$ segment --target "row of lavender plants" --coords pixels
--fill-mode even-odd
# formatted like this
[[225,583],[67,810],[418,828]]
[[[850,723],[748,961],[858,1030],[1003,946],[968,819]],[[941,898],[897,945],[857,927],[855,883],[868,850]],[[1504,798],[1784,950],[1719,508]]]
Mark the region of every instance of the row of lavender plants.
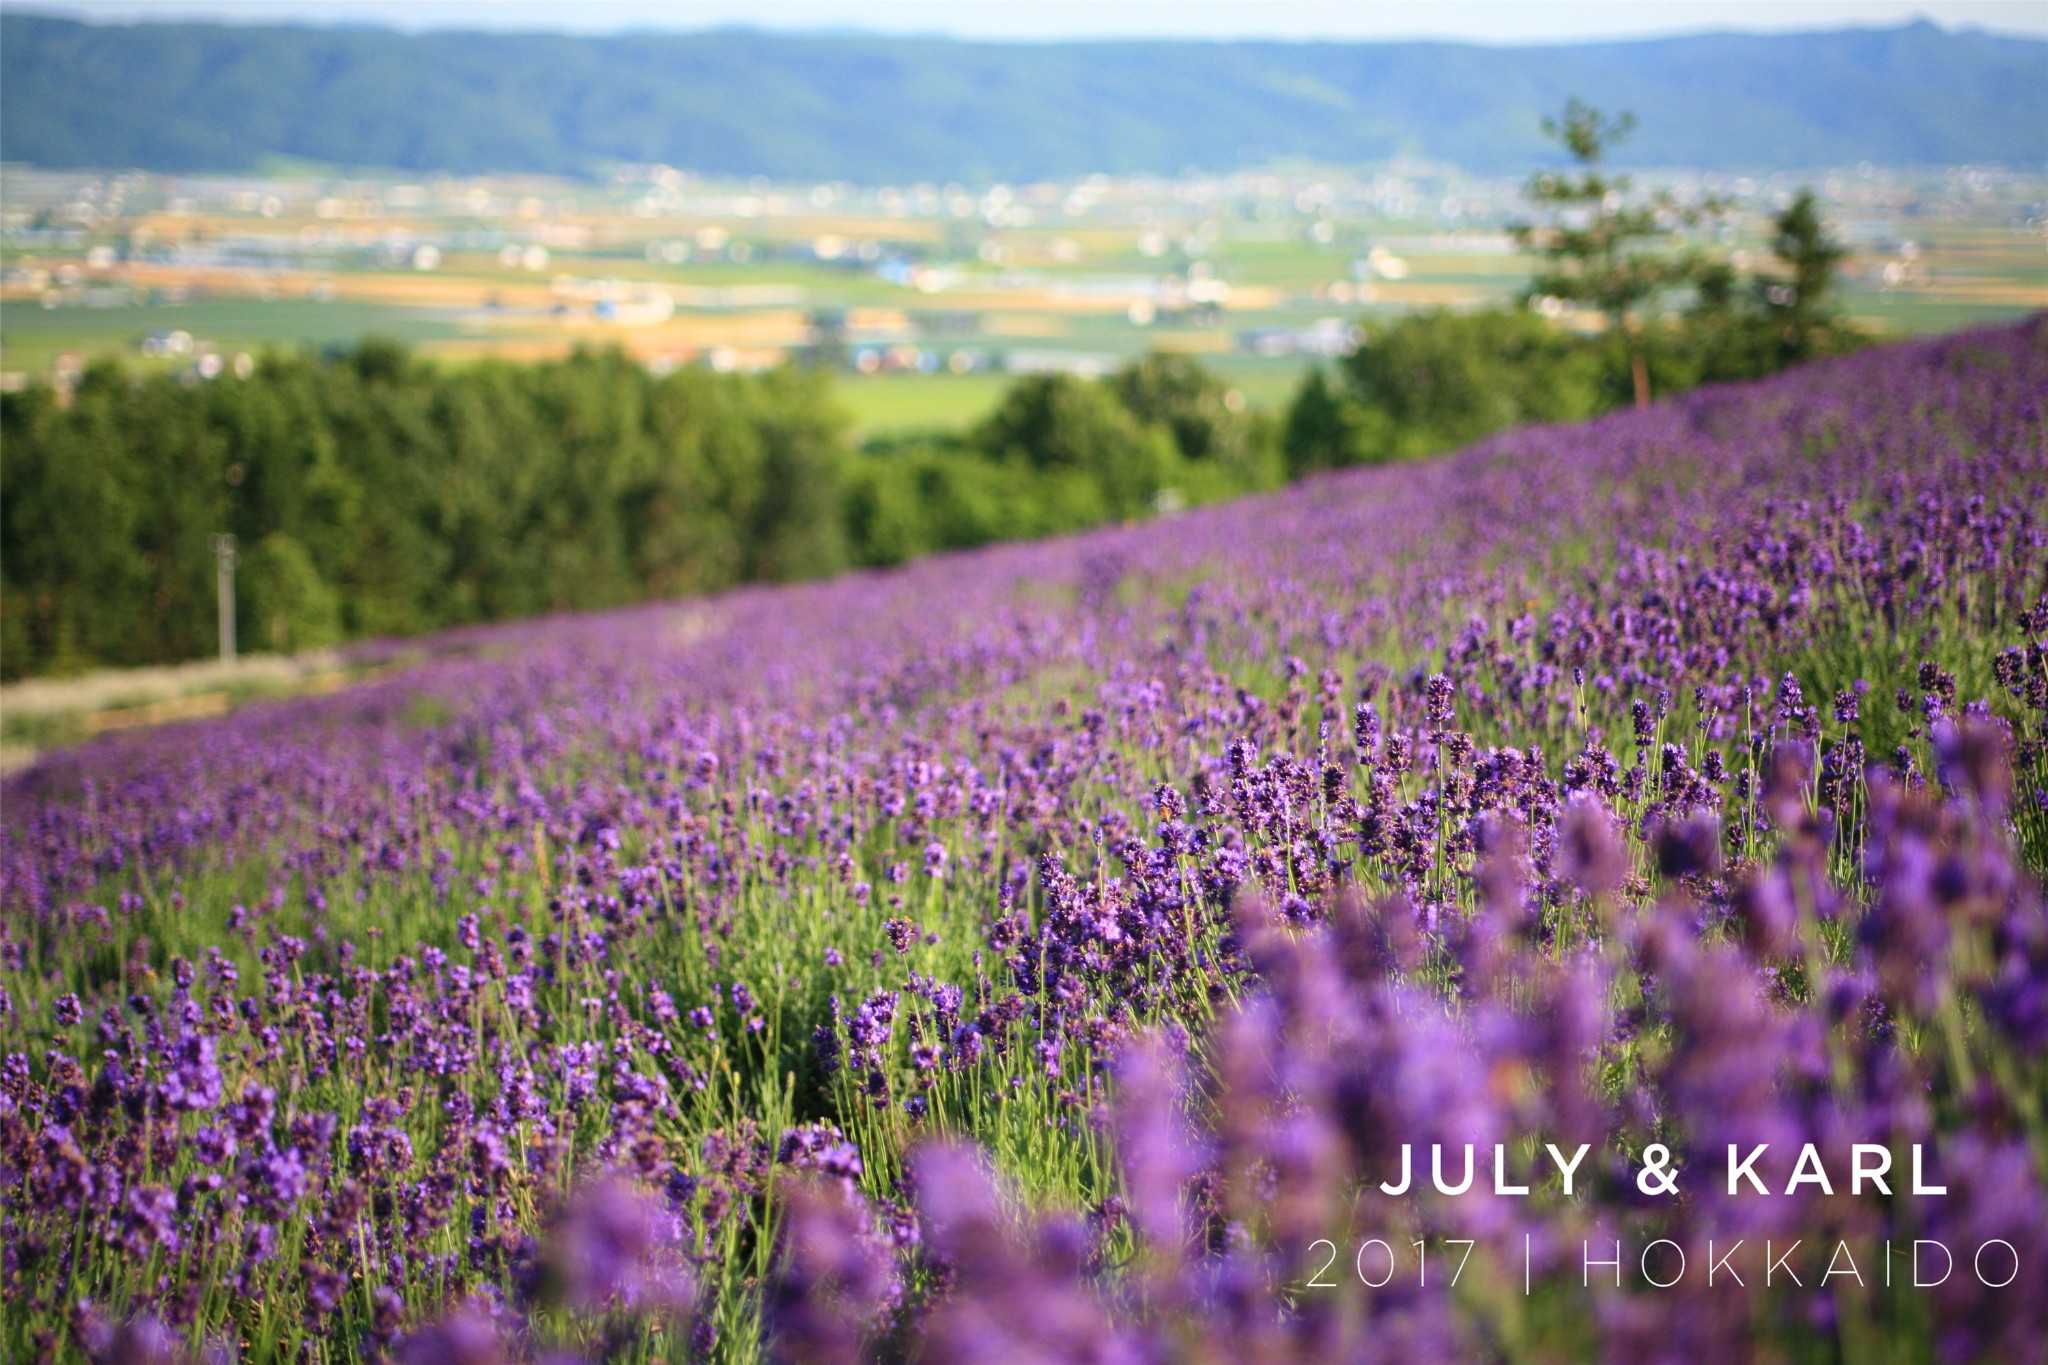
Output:
[[[617,1361],[2036,1360],[2048,1341],[2048,745],[2048,326],[2041,321],[1871,353],[1577,427],[1522,430],[1424,467],[1358,472],[1144,526],[935,560],[894,573],[449,636],[436,662],[338,696],[267,705],[52,756],[6,784],[0,872],[0,1353],[19,1360]],[[1730,1192],[1722,1154],[1763,1145],[1753,1181]]]

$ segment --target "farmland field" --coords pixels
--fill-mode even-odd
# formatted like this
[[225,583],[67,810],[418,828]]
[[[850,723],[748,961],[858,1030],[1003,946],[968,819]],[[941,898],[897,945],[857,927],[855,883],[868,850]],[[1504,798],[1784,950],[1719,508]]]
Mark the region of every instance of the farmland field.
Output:
[[[1511,432],[1439,461],[1318,477],[1284,492],[1073,538],[936,557],[896,571],[451,634],[361,686],[90,741],[7,778],[0,850],[0,1354],[171,1360],[174,1338],[243,1359],[856,1361],[2039,1360],[2048,1312],[2048,456],[2048,325],[2040,320],[1889,347],[1591,422]],[[1435,1146],[1478,1162],[1467,1194],[1431,1190]],[[1955,1274],[1910,1288],[1916,1242],[1949,1248]],[[921,424],[907,387],[866,409],[872,427]],[[1754,1192],[1723,1178],[1723,1153],[1762,1146]],[[1885,1155],[1890,1183],[1848,1178],[1855,1152]],[[956,420],[989,395],[950,376]]]
[[[510,176],[424,182],[308,174],[263,178],[92,176],[6,168],[0,234],[0,376],[16,384],[110,355],[173,370],[270,346],[343,346],[369,334],[402,339],[443,364],[561,357],[577,346],[618,347],[653,367],[766,368],[792,359],[840,370],[860,434],[890,436],[980,415],[989,374],[1048,367],[1107,368],[1149,349],[1183,350],[1254,376],[1244,392],[1255,407],[1280,410],[1307,367],[1339,350],[1344,327],[1421,310],[1504,304],[1526,287],[1534,264],[1505,230],[1526,212],[1519,183],[1418,166],[1353,169],[1299,167],[1179,180],[1095,177],[1068,184],[857,190],[850,186],[705,182],[656,169],[606,185]],[[1953,172],[1823,174],[1818,188],[1849,246],[1842,299],[1848,316],[1886,336],[2015,319],[2048,304],[2039,178]],[[1680,192],[1722,194],[1735,207],[1701,250],[1751,266],[1765,258],[1770,217],[1802,180],[1677,175]]]
[[1000,401],[1008,380],[997,374],[931,375],[911,373],[869,376],[840,384],[838,399],[852,417],[857,435],[866,436],[958,431],[992,412]]
[[101,309],[44,309],[33,306],[7,306],[3,319],[9,364],[35,370],[48,369],[60,352],[71,351],[87,355],[131,355],[149,334],[181,329],[214,339],[228,351],[258,351],[267,346],[352,346],[365,334],[390,336],[416,344],[456,335],[455,323],[424,310],[396,311],[367,304],[319,303],[229,298],[177,305],[163,304]]

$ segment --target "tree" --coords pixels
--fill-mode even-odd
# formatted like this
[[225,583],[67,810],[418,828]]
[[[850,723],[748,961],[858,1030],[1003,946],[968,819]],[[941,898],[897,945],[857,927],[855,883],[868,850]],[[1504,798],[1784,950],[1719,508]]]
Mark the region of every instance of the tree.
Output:
[[1296,478],[1318,471],[1344,466],[1358,461],[1356,419],[1348,404],[1320,366],[1311,368],[1289,409],[1283,437],[1283,448],[1289,475]]
[[1166,426],[1183,457],[1239,464],[1247,461],[1253,437],[1242,395],[1189,355],[1153,351],[1123,367],[1108,382],[1125,407],[1142,422]]
[[1684,315],[1683,324],[1653,359],[1653,377],[1662,388],[1757,378],[1818,356],[1854,349],[1868,339],[1837,312],[1835,271],[1848,252],[1828,236],[1815,195],[1803,189],[1774,220],[1770,243],[1778,265],[1742,282],[1731,263],[1717,261],[1701,267],[1695,304]]
[[1064,374],[1026,376],[1013,384],[999,408],[976,429],[971,443],[992,455],[1045,474],[1079,473],[1097,484],[1110,515],[1125,518],[1146,510],[1165,483],[1177,455],[1171,439],[1162,429],[1149,428],[1123,406],[1105,385]]
[[1364,343],[1342,363],[1352,398],[1359,411],[1359,439],[1367,459],[1405,459],[1454,448],[1501,429],[1533,421],[1571,421],[1590,416],[1603,407],[1601,365],[1595,349],[1583,340],[1558,330],[1524,308],[1463,314],[1444,311],[1419,314],[1370,329]]
[[1612,118],[1574,98],[1568,102],[1561,118],[1544,120],[1544,132],[1559,141],[1579,167],[1576,175],[1543,170],[1530,178],[1524,192],[1546,221],[1520,224],[1514,231],[1523,248],[1535,250],[1544,264],[1530,286],[1529,297],[1550,297],[1584,303],[1599,311],[1626,350],[1637,407],[1648,405],[1651,395],[1642,328],[1643,316],[1665,290],[1695,280],[1702,264],[1695,254],[1670,250],[1674,236],[1721,208],[1715,201],[1683,206],[1666,192],[1632,203],[1630,177],[1608,175],[1601,168],[1608,154],[1631,134],[1636,124],[1631,113]]
[[166,662],[205,655],[216,646],[212,533],[233,533],[247,551],[236,585],[251,648],[300,649],[367,634],[399,634],[554,609],[590,609],[657,594],[717,589],[745,577],[783,579],[835,571],[845,562],[841,481],[845,424],[822,379],[783,372],[756,377],[686,369],[659,380],[617,351],[534,365],[491,362],[451,371],[420,363],[398,344],[371,342],[327,359],[271,354],[251,374],[198,385],[101,364],[87,373],[66,409],[44,384],[0,396],[0,676]]
[[1499,429],[1531,421],[1568,421],[1590,416],[1607,405],[1606,368],[1595,344],[1554,328],[1525,308],[1470,312],[1431,311],[1370,325],[1360,345],[1343,360],[1334,384],[1317,368],[1304,380],[1289,411],[1284,444],[1289,471],[1295,475],[1335,466],[1416,458],[1470,442]]
[[749,577],[767,581],[788,581],[834,573],[847,564],[840,499],[845,460],[844,437],[847,419],[830,401],[827,377],[785,367],[753,380],[746,391],[752,401],[753,426],[759,445],[761,495],[747,530],[753,547],[748,561]]
[[1780,281],[1759,281],[1765,315],[1775,322],[1789,362],[1807,358],[1821,348],[1829,332],[1837,326],[1834,305],[1836,267],[1849,255],[1846,247],[1829,237],[1813,190],[1804,188],[1774,220],[1773,252],[1786,267],[1787,277]]
[[1276,485],[1284,480],[1278,426],[1268,415],[1250,410],[1242,392],[1190,355],[1153,351],[1123,367],[1106,382],[1125,408],[1143,423],[1168,430],[1183,461],[1183,491],[1197,500]]
[[341,639],[340,602],[331,588],[323,581],[307,549],[283,533],[272,533],[256,544],[237,580],[250,644],[279,651],[305,650],[334,644]]

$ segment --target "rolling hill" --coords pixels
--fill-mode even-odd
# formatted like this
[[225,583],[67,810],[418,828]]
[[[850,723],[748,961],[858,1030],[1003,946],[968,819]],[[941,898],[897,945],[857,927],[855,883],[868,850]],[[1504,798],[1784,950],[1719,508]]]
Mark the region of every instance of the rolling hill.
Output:
[[1485,173],[1518,171],[1547,154],[1537,122],[1571,94],[1640,116],[1643,131],[1625,151],[1638,164],[1757,170],[1846,164],[2035,163],[2048,159],[2048,42],[1917,25],[1775,36],[1726,34],[1583,45],[1507,48],[1449,43],[1088,42],[1031,44],[741,30],[584,36],[173,23],[102,25],[17,12],[0,17],[0,156],[45,167],[130,167],[169,172],[251,169],[271,155],[417,171],[594,173],[614,161],[665,162],[706,173],[881,182],[1023,180],[1084,174],[1230,169],[1289,157],[1352,163],[1411,153]]

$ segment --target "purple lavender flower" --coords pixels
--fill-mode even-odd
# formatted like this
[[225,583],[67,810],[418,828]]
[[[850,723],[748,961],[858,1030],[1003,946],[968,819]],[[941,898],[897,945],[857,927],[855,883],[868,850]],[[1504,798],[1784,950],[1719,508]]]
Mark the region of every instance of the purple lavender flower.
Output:
[[393,1353],[398,1365],[510,1365],[511,1357],[488,1315],[472,1309],[460,1309],[437,1322],[401,1337]]
[[680,1237],[671,1216],[651,1197],[619,1178],[606,1178],[586,1184],[577,1191],[553,1233],[547,1256],[548,1272],[564,1298],[573,1306],[593,1311],[615,1302],[639,1311],[670,1312],[686,1310],[694,1298],[694,1285],[680,1253]]
[[215,1060],[214,1040],[205,1034],[192,1034],[180,1041],[176,1063],[167,1074],[164,1084],[165,1102],[175,1110],[205,1110],[220,1103],[223,1089],[222,1077]]

